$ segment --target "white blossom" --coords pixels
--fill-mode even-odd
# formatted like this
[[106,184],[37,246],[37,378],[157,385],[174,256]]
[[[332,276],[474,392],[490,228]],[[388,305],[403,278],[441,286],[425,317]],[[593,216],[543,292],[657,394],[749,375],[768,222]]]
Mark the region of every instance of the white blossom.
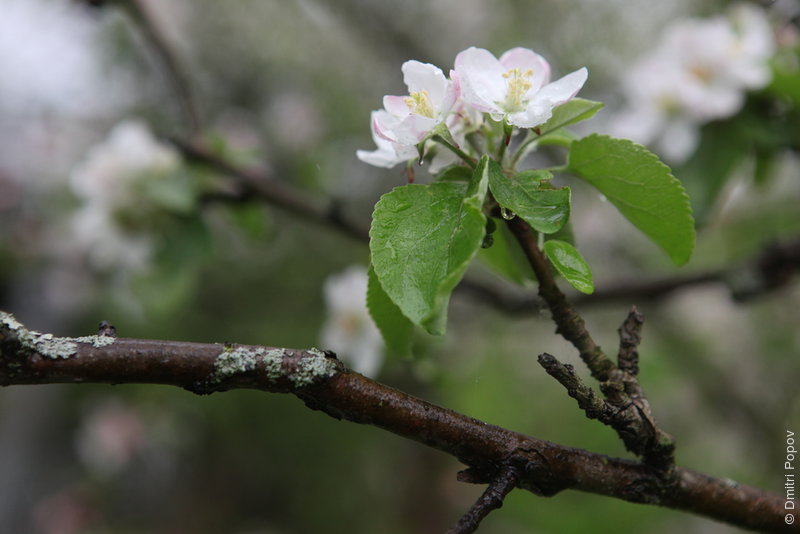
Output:
[[550,65],[543,57],[529,49],[515,48],[504,53],[499,60],[487,50],[472,47],[458,54],[455,61],[455,68],[461,96],[468,105],[488,114],[496,121],[506,120],[509,124],[523,128],[532,128],[545,122],[552,116],[553,109],[574,97],[584,84],[588,75],[586,67],[577,70],[554,82],[550,82]]
[[163,180],[176,171],[180,163],[177,153],[171,148],[157,141],[141,121],[125,121],[116,126],[105,141],[91,149],[85,160],[74,169],[70,177],[70,185],[74,193],[83,203],[75,213],[69,225],[72,235],[70,246],[82,252],[91,266],[100,270],[119,269],[137,271],[146,268],[152,254],[153,240],[145,228],[137,227],[137,222],[147,224],[147,216],[135,214],[145,213],[152,199],[143,198],[137,189],[148,179]]
[[668,27],[656,48],[640,59],[624,77],[623,88],[627,101],[627,107],[612,126],[612,134],[631,138],[644,144],[650,144],[666,158],[674,162],[681,162],[695,150],[699,137],[699,126],[710,121],[729,117],[737,113],[743,105],[746,91],[763,87],[770,81],[769,59],[775,50],[774,36],[763,11],[755,6],[739,5],[729,15],[705,19],[681,19]]
[[321,344],[327,349],[333,350],[346,364],[358,372],[373,377],[378,373],[383,361],[383,343],[381,335],[371,318],[366,305],[367,283],[367,272],[362,266],[351,266],[344,271],[330,276],[325,282],[323,290],[328,316],[323,326],[320,338]]
[[457,97],[456,90],[451,81],[447,79],[441,69],[433,65],[416,61],[406,61],[401,68],[409,91],[407,96],[386,95],[383,102],[386,113],[380,113],[373,116],[373,122],[376,133],[387,140],[402,145],[413,146],[425,140],[447,117]]
[[172,171],[178,166],[180,159],[175,150],[155,139],[145,124],[138,120],[127,120],[114,127],[105,141],[89,150],[85,160],[74,169],[70,177],[70,184],[74,193],[85,200],[97,200],[119,202],[125,202],[129,192],[130,184],[145,174],[164,174]]
[[377,167],[390,168],[402,163],[406,162],[417,157],[417,151],[415,147],[404,145],[388,140],[377,132],[377,124],[381,115],[389,113],[383,110],[379,110],[372,113],[371,127],[372,137],[377,147],[375,151],[359,150],[356,153],[358,158],[364,162]]

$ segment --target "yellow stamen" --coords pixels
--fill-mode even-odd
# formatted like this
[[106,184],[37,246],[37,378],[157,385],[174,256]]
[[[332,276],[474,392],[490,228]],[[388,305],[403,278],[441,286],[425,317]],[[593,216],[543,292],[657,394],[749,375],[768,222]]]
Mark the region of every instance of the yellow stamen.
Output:
[[527,93],[533,86],[531,79],[534,73],[533,69],[529,69],[524,72],[519,68],[516,68],[508,70],[503,76],[507,81],[507,96],[505,104],[506,111],[522,111],[525,107],[523,103],[523,99]]
[[424,90],[420,92],[412,92],[409,96],[404,98],[403,100],[406,104],[411,112],[430,118],[434,118],[434,112],[432,108],[427,90]]
[[708,84],[713,80],[713,73],[710,68],[705,66],[699,65],[695,65],[689,69],[689,72],[703,83]]
[[662,111],[668,115],[673,115],[678,114],[680,110],[679,104],[673,95],[660,95],[656,100],[656,104]]
[[338,326],[348,335],[354,335],[362,328],[362,321],[359,315],[354,313],[344,313],[339,317]]

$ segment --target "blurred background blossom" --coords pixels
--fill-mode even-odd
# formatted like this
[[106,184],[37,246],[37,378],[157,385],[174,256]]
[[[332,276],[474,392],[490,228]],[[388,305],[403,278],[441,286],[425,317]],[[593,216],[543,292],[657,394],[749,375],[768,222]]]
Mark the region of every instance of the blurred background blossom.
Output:
[[[245,195],[230,178],[179,157],[166,139],[190,137],[173,79],[129,9],[144,5],[184,70],[202,126],[199,137],[215,154],[303,191],[314,202],[334,201],[343,214],[366,226],[379,195],[408,181],[401,168],[377,169],[356,159],[356,150],[373,146],[368,117],[384,95],[403,92],[401,65],[411,59],[435,64],[448,72],[457,53],[473,45],[497,54],[520,45],[547,57],[555,79],[586,65],[590,75],[580,95],[607,103],[595,119],[581,124],[581,133],[610,130],[623,111],[630,134],[676,162],[674,173],[689,188],[700,225],[696,255],[684,271],[676,271],[594,192],[565,175],[553,182],[573,187],[573,225],[578,246],[594,270],[597,286],[745,264],[766,245],[800,235],[798,128],[800,61],[794,0],[732,8],[722,1],[540,0],[410,0],[399,4],[372,0],[269,2],[186,0],[87,3],[75,0],[0,0],[0,306],[34,328],[66,335],[95,333],[98,320],[111,319],[122,336],[333,349],[350,365],[430,401],[538,437],[618,456],[626,456],[613,433],[585,419],[562,390],[531,361],[545,350],[581,368],[580,362],[545,317],[507,317],[470,298],[454,297],[446,339],[418,338],[412,360],[386,356],[365,307],[365,246]],[[9,532],[194,532],[444,532],[483,490],[456,482],[457,461],[375,429],[337,422],[285,397],[239,390],[201,398],[162,386],[80,386],[0,389],[0,525]],[[581,309],[602,346],[615,347],[618,324],[634,302],[647,315],[640,373],[659,421],[679,439],[679,463],[780,491],[778,442],[786,427],[800,427],[800,343],[794,318],[800,297],[796,283],[750,303],[734,303],[723,286],[689,289],[656,303],[646,299]],[[730,532],[726,527],[691,516],[568,492],[541,504],[516,491],[483,527],[490,532]],[[535,154],[530,165],[560,165],[564,155],[556,149]],[[516,291],[477,267],[469,275]],[[678,102],[666,114],[659,91]],[[431,179],[425,167],[416,169],[419,182]]]
[[173,148],[157,141],[142,121],[125,121],[115,126],[105,141],[90,149],[85,160],[73,169],[70,178],[71,191],[80,199],[81,206],[75,213],[71,227],[73,235],[68,243],[86,255],[89,267],[101,270],[141,270],[147,267],[152,251],[152,234],[156,228],[149,227],[153,205],[170,204],[190,209],[193,198],[168,183],[171,174],[175,174],[180,165],[180,158]]
[[769,63],[775,52],[775,35],[764,10],[749,4],[737,4],[725,14],[703,19],[695,18],[677,19],[665,28],[656,46],[633,64],[623,75],[622,90],[627,99],[628,109],[622,111],[613,124],[611,131],[614,136],[630,138],[645,145],[651,145],[670,162],[681,163],[698,147],[699,127],[707,122],[732,116],[742,108],[746,91],[764,88],[771,79]]
[[383,341],[380,333],[369,314],[366,302],[367,296],[367,270],[360,266],[350,266],[344,271],[330,276],[326,280],[323,288],[328,317],[322,328],[320,342],[323,347],[330,348],[349,366],[358,372],[371,377],[376,377],[383,362]]

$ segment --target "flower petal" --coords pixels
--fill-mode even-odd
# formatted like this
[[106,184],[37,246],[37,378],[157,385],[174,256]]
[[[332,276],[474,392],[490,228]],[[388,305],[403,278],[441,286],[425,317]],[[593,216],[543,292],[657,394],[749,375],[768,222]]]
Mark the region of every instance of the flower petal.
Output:
[[525,111],[509,115],[509,123],[524,128],[532,128],[547,121],[552,115],[553,108],[565,103],[577,94],[584,84],[588,76],[587,68],[583,67],[543,87],[530,101]]
[[455,98],[451,95],[452,91],[451,84],[447,79],[441,69],[431,64],[412,60],[404,63],[401,69],[404,75],[404,80],[410,93],[427,91],[431,103],[435,111],[439,113],[449,111]]
[[498,106],[498,102],[502,102],[505,98],[506,88],[505,81],[502,76],[505,71],[500,63],[491,53],[484,49],[472,47],[459,53],[455,60],[455,69],[460,83],[461,97],[466,103],[483,112],[501,111]]
[[409,160],[417,158],[417,152],[415,147],[411,146],[403,146],[385,137],[378,129],[382,120],[386,121],[387,119],[397,121],[390,114],[383,110],[372,112],[372,137],[377,147],[375,151],[357,150],[356,154],[359,160],[374,166],[386,168],[390,168]]
[[499,60],[505,70],[506,71],[517,68],[522,72],[529,70],[533,70],[533,74],[530,80],[532,86],[529,92],[531,94],[536,92],[550,81],[550,77],[551,73],[549,64],[543,57],[529,49],[518,47],[504,53]]
[[411,112],[405,100],[406,97],[392,95],[388,95],[383,97],[383,104],[386,111],[398,118],[402,118],[412,113]]

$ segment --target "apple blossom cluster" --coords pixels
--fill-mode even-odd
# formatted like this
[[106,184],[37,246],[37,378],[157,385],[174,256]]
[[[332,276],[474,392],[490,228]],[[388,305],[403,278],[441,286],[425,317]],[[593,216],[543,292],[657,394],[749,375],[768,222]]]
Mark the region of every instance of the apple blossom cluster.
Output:
[[[434,138],[455,147],[463,145],[468,134],[477,130],[485,123],[484,115],[510,129],[514,127],[528,129],[541,125],[552,116],[553,109],[574,97],[584,84],[588,75],[585,66],[551,83],[551,67],[543,57],[529,49],[515,48],[504,53],[499,59],[487,50],[472,47],[458,53],[448,79],[441,68],[414,60],[403,63],[402,70],[409,95],[383,97],[383,109],[371,112],[372,136],[377,146],[375,151],[358,150],[357,157],[368,164],[388,168],[417,158],[427,153]],[[434,154],[430,169],[434,173],[455,161],[457,156],[451,152],[439,151]]]
[[727,15],[704,19],[681,19],[666,28],[658,45],[632,66],[623,79],[623,89],[628,106],[612,125],[610,134],[620,137],[627,137],[646,145],[650,145],[671,162],[678,163],[686,159],[695,149],[699,140],[699,127],[708,122],[733,116],[743,105],[746,91],[765,87],[772,77],[768,61],[776,50],[774,34],[763,9],[749,4],[735,6]]
[[[166,177],[176,172],[180,165],[180,157],[174,149],[157,141],[143,122],[129,119],[114,127],[105,141],[91,149],[86,158],[71,172],[70,183],[72,191],[83,202],[71,221],[72,245],[83,253],[91,267],[101,270],[121,269],[140,270],[148,265],[153,249],[152,237],[145,230],[151,213],[149,196],[159,196],[162,200],[170,198],[168,188],[159,187]],[[148,195],[148,188],[154,193]],[[172,190],[172,199],[176,196]]]
[[370,315],[366,303],[368,278],[366,269],[354,265],[340,273],[329,276],[324,283],[323,291],[328,315],[320,336],[320,343],[337,353],[338,357],[357,372],[374,378],[382,366],[384,346],[382,336]]

